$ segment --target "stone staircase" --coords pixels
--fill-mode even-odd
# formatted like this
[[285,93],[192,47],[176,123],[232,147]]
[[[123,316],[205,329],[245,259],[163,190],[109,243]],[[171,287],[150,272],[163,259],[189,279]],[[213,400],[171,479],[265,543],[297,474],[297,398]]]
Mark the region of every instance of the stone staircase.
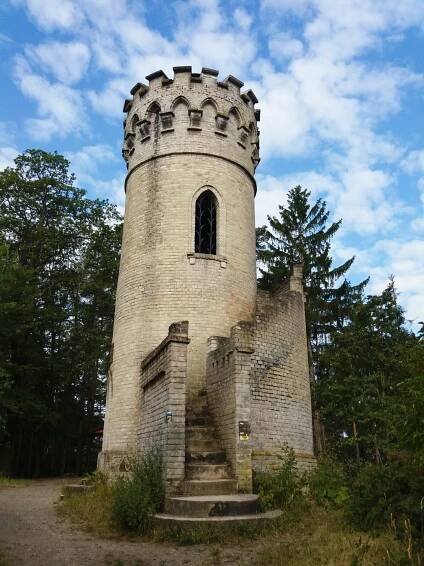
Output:
[[186,452],[185,479],[183,483],[181,495],[165,499],[165,513],[155,515],[156,519],[162,523],[177,524],[210,523],[256,521],[260,519],[272,519],[279,516],[279,512],[258,513],[258,496],[250,494],[237,494],[237,481],[232,475],[230,466],[226,459],[225,451],[218,439],[207,404],[206,394],[202,392],[186,413]]

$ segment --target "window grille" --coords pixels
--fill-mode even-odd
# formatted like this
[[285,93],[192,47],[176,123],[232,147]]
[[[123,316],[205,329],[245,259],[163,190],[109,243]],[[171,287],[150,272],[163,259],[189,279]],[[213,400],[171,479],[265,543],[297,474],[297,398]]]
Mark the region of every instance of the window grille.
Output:
[[195,252],[198,253],[216,255],[216,199],[212,191],[206,189],[198,198],[196,202],[195,235]]

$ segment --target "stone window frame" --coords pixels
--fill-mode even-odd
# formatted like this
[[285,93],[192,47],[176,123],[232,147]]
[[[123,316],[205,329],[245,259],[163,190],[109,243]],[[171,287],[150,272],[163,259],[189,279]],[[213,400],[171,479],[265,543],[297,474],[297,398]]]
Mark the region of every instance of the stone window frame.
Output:
[[[190,264],[195,264],[197,260],[210,260],[220,262],[222,268],[227,268],[226,247],[226,232],[227,216],[226,209],[221,192],[216,187],[206,184],[197,188],[192,195],[189,205],[189,213],[190,223],[188,247],[188,251],[187,255]],[[216,201],[216,255],[196,253],[195,248],[196,209],[196,203],[198,198],[203,192],[209,190],[214,194]]]

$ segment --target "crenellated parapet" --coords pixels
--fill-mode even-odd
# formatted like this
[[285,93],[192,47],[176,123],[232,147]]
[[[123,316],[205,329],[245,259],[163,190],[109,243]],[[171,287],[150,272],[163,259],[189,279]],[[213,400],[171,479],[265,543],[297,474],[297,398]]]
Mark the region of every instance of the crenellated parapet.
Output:
[[242,82],[231,75],[222,81],[218,80],[218,71],[204,67],[201,73],[193,73],[190,66],[173,67],[174,77],[169,79],[163,71],[158,71],[147,76],[148,86],[138,82],[131,90],[132,98],[125,101],[123,110],[127,115],[124,121],[124,136],[123,155],[130,173],[135,168],[145,162],[164,155],[195,153],[214,156],[236,163],[252,176],[259,161],[259,131],[257,126],[260,116],[260,110],[254,108],[257,101],[253,91],[241,92]]

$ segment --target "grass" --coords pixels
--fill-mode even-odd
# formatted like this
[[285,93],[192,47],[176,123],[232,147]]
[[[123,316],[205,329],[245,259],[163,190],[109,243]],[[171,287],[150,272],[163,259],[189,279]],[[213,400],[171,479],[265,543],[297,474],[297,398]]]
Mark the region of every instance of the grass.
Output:
[[395,537],[393,532],[389,529],[380,535],[373,536],[367,533],[361,533],[353,529],[345,522],[342,512],[331,508],[325,508],[312,505],[303,512],[301,519],[291,524],[285,532],[274,532],[264,539],[255,561],[255,566],[301,566],[314,566],[318,565],[335,566],[357,566],[415,564],[424,564],[424,556],[408,556],[408,542],[403,543]]
[[94,489],[87,493],[78,493],[65,497],[62,502],[58,507],[58,512],[68,517],[74,522],[79,524],[85,528],[85,529],[103,536],[116,536],[119,534],[113,524],[112,517],[112,487],[105,481],[98,481],[94,483]]
[[[11,487],[20,487],[28,485],[30,482],[30,480],[12,478],[0,476],[0,488]],[[1,566],[1,562],[0,561],[0,566]]]
[[[211,554],[216,555],[213,564],[220,564],[217,553],[225,546],[236,547],[240,558],[240,564],[254,564],[258,566],[311,566],[322,565],[333,566],[410,565],[424,565],[424,556],[418,557],[416,551],[408,557],[408,543],[397,539],[393,530],[389,528],[381,535],[372,535],[359,532],[348,525],[341,511],[330,507],[326,508],[313,503],[309,503],[284,512],[282,518],[259,527],[249,524],[236,527],[226,527],[156,528],[142,539],[160,543],[173,543],[179,546],[206,544],[211,546]],[[106,482],[97,482],[93,491],[86,494],[75,494],[65,498],[61,505],[61,512],[92,532],[108,537],[128,538],[128,535],[115,527],[112,519],[111,500],[111,489]]]

